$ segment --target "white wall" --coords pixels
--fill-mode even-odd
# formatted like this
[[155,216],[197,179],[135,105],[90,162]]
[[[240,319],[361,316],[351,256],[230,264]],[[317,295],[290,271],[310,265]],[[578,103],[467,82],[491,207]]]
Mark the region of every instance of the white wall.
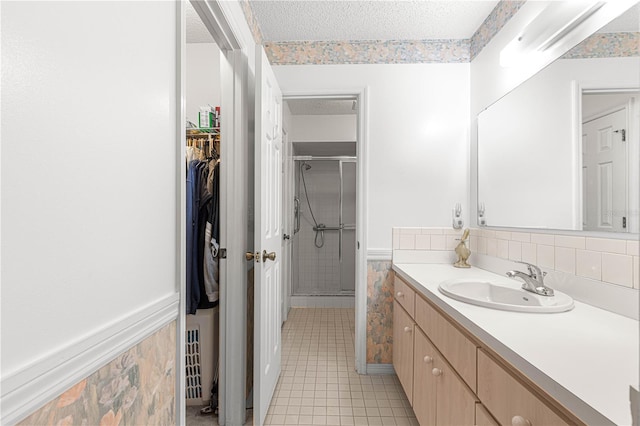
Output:
[[177,237],[176,194],[176,5],[172,2],[2,2],[2,157],[1,161],[2,243],[2,380],[55,351],[116,322],[135,311],[176,292]]
[[215,43],[188,43],[186,51],[186,118],[197,125],[198,123],[198,114],[200,106],[220,106],[221,102],[220,73],[220,51],[218,47]]
[[357,115],[292,115],[292,135],[291,140],[294,142],[332,142],[357,141]]
[[368,204],[367,208],[368,224],[367,249],[392,249],[391,228],[395,226],[451,226],[451,208],[458,202],[463,204],[466,213],[468,196],[469,64],[392,64],[386,65],[328,65],[276,66],[274,70],[284,94],[299,94],[307,91],[368,89],[367,145],[368,155]]

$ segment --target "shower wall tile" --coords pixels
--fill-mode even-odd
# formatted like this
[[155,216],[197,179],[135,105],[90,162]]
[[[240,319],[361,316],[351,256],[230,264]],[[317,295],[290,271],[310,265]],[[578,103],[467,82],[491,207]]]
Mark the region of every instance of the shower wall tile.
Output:
[[393,340],[392,333],[394,273],[391,269],[391,261],[368,261],[367,270],[367,363],[374,364],[392,364],[392,344]]
[[18,424],[23,426],[42,425],[164,425],[175,424],[175,412],[176,400],[175,396],[176,366],[175,352],[176,338],[176,322],[174,321],[81,381]]
[[[298,193],[301,201],[301,226],[294,244],[294,254],[295,274],[293,278],[293,289],[295,295],[309,295],[336,294],[341,292],[341,266],[338,259],[339,243],[339,233],[332,231],[324,231],[324,244],[321,248],[316,247],[316,233],[313,229],[314,222],[308,206],[304,190],[300,189]],[[318,223],[322,223],[328,226],[337,226],[339,222],[339,196],[340,180],[337,165],[333,168],[328,164],[320,164],[320,162],[312,162],[313,166],[306,174],[306,185],[313,214]],[[318,234],[318,243],[321,235]]]

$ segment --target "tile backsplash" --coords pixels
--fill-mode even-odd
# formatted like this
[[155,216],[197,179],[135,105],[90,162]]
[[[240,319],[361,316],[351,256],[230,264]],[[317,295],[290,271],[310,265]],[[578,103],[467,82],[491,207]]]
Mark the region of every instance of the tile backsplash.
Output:
[[[529,232],[516,232],[481,229],[471,229],[468,245],[472,253],[476,253],[508,260],[529,262],[548,269],[630,288],[640,289],[640,242],[636,240],[627,240]],[[417,251],[424,250],[438,251],[443,250],[453,250],[457,244],[461,234],[461,230],[438,228],[393,228],[393,250],[409,250]]]
[[639,288],[640,274],[638,268],[640,252],[639,241],[564,235],[560,234],[549,234],[472,229],[469,244],[472,252],[514,261],[523,261],[536,264],[544,268],[631,288]]
[[[638,240],[629,240],[546,233],[506,231],[474,228],[470,233],[468,245],[471,251],[469,262],[473,265],[501,275],[507,270],[514,268],[513,261],[522,261],[538,265],[545,271],[556,289],[569,294],[579,301],[638,320],[640,309],[637,289],[640,289],[640,244]],[[456,257],[453,251],[463,231],[449,228],[393,228],[393,261],[397,263],[453,263]]]

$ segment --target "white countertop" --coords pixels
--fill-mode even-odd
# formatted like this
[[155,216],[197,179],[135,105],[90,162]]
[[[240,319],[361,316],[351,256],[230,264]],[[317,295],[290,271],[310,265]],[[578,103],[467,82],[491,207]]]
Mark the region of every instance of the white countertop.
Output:
[[502,311],[469,304],[452,299],[439,292],[438,285],[444,280],[458,278],[479,278],[519,288],[517,281],[478,268],[460,269],[447,264],[393,264],[394,271],[505,359],[517,368],[586,423],[592,425],[608,424],[631,425],[632,421],[629,399],[629,388],[631,384],[638,390],[639,374],[639,321],[628,318],[576,301],[574,309],[564,313],[541,314]]

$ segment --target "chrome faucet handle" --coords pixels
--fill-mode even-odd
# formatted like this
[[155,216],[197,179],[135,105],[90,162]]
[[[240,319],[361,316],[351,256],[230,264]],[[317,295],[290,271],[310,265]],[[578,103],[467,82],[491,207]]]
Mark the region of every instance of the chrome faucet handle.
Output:
[[517,263],[523,264],[527,266],[528,269],[531,276],[537,280],[542,284],[545,276],[546,276],[546,272],[543,273],[540,268],[536,265],[527,262],[521,261],[514,261]]

